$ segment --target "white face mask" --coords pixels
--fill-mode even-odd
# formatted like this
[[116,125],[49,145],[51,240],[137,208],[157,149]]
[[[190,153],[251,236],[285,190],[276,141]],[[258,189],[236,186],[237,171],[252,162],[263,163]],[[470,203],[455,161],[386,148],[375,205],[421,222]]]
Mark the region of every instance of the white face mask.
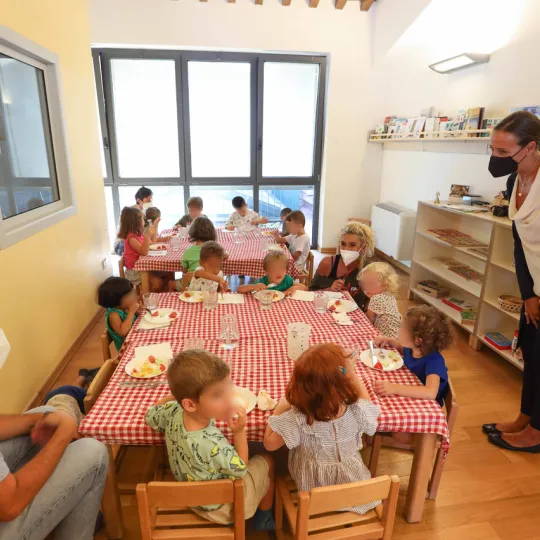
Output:
[[153,203],[151,202],[147,202],[142,204],[143,211],[145,211],[149,208],[153,207]]
[[340,253],[341,257],[345,265],[346,266],[347,266],[359,258],[361,252],[357,251],[343,250],[341,248]]

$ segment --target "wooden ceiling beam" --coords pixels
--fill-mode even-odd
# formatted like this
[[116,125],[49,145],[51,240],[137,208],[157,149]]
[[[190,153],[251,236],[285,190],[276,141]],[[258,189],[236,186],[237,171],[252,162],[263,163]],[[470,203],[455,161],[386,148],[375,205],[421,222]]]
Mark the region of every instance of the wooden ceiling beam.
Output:
[[374,4],[375,0],[361,0],[360,7],[361,11],[369,11],[369,10],[373,4]]
[[335,8],[341,10],[344,8],[347,0],[336,0],[335,3]]

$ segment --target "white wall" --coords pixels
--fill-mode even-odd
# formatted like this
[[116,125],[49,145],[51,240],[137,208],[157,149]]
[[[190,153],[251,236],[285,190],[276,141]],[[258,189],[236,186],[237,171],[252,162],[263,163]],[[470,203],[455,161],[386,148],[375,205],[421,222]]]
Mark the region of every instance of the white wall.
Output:
[[335,246],[337,232],[348,216],[368,215],[371,206],[379,197],[380,159],[367,159],[370,154],[376,155],[381,151],[366,144],[367,131],[376,120],[371,104],[370,51],[370,15],[360,12],[358,2],[349,2],[343,11],[335,10],[330,0],[322,1],[317,9],[309,9],[305,0],[294,0],[290,7],[284,7],[276,0],[265,0],[264,6],[257,6],[249,0],[240,0],[235,4],[227,4],[224,0],[202,3],[196,0],[90,0],[92,43],[97,44],[129,45],[166,47],[238,49],[273,51],[329,53],[329,71],[325,157],[321,203],[321,229],[318,244],[327,247]]

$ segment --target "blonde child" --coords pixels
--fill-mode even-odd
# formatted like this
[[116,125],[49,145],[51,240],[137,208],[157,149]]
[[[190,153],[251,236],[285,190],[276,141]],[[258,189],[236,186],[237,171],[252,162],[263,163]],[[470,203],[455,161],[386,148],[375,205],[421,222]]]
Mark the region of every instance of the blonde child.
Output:
[[233,230],[247,225],[256,225],[268,223],[268,218],[261,216],[256,212],[250,209],[249,208],[244,198],[240,196],[232,198],[232,204],[234,211],[230,216],[224,227],[229,230]]
[[218,243],[214,241],[208,241],[201,246],[200,253],[200,258],[199,265],[194,272],[193,277],[188,287],[189,291],[213,291],[226,292],[228,289],[228,284],[224,277],[221,267],[225,254],[223,247]]
[[[351,359],[340,345],[328,343],[315,345],[302,354],[295,362],[293,373],[286,390],[286,400],[282,400],[269,419],[264,438],[264,446],[269,451],[274,451],[285,445],[289,448],[289,471],[299,491],[309,491],[313,488],[365,480],[370,478],[370,474],[360,455],[363,432],[372,435],[376,432],[380,409],[370,402],[369,394],[361,381],[355,374]],[[378,501],[342,509],[363,514],[378,505]]]
[[305,224],[305,215],[299,210],[289,213],[285,219],[286,228],[289,234],[285,236],[281,236],[278,231],[274,231],[275,241],[287,243],[292,256],[295,261],[296,265],[300,271],[304,271],[305,262],[310,252],[310,239],[304,230]]
[[[274,530],[275,526],[272,515],[273,485],[273,459],[267,454],[249,457],[246,429],[246,411],[233,405],[232,398],[232,384],[228,365],[215,355],[202,350],[186,350],[176,356],[168,369],[167,376],[171,394],[149,409],[146,415],[146,423],[155,431],[164,432],[171,470],[177,481],[202,481],[244,478],[245,518],[249,519],[255,514],[255,527],[259,530]],[[193,507],[194,512],[212,522],[226,524],[234,522],[233,504]],[[226,420],[233,434],[234,446],[230,444],[220,430],[215,427],[214,419]]]
[[401,316],[399,312],[395,295],[398,289],[398,277],[396,273],[389,264],[381,262],[376,262],[368,265],[361,270],[359,278],[360,284],[369,301],[366,314],[369,319],[380,333],[391,338],[398,338]]
[[203,201],[201,197],[190,197],[187,202],[187,207],[188,213],[183,216],[176,224],[175,226],[180,227],[190,227],[193,221],[199,217],[204,215],[202,214],[203,208]]
[[453,342],[453,333],[452,324],[449,318],[434,307],[422,305],[408,310],[401,323],[398,340],[385,336],[380,336],[374,339],[375,344],[380,347],[393,347],[401,353],[406,367],[418,377],[423,386],[401,385],[380,380],[375,381],[374,388],[378,395],[399,395],[419,399],[436,400],[442,406],[444,393],[448,385],[448,371],[443,357],[440,351],[448,347]]
[[266,275],[256,281],[252,284],[238,286],[238,293],[247,293],[267,289],[281,291],[287,296],[291,295],[297,290],[308,290],[306,285],[298,283],[294,283],[293,279],[287,272],[289,262],[287,257],[282,251],[269,251],[266,255],[263,261],[263,265]]
[[170,242],[171,236],[160,236],[158,230],[158,225],[161,220],[161,211],[156,207],[151,207],[146,210],[145,215],[145,221],[144,234],[150,226],[157,222],[158,223],[154,226],[155,231],[151,239],[151,243],[156,243],[161,242],[165,243]]

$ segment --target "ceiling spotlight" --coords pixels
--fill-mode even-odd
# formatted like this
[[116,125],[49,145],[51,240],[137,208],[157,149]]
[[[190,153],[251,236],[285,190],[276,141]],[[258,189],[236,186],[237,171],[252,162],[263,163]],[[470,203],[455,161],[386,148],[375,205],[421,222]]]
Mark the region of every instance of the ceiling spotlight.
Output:
[[438,73],[443,74],[447,74],[462,69],[467,68],[472,66],[489,62],[490,56],[489,54],[484,54],[464,53],[457,56],[430,65],[429,68]]

